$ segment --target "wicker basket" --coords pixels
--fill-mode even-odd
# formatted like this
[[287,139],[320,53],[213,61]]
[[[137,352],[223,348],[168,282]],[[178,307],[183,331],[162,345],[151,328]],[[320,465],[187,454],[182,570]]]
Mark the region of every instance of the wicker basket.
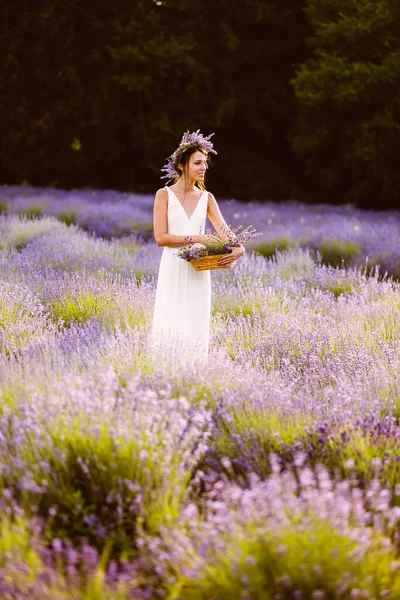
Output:
[[234,265],[234,261],[228,265],[219,265],[219,259],[227,254],[217,254],[215,255],[211,255],[203,256],[198,258],[194,258],[188,259],[188,263],[189,261],[197,271],[209,270],[213,270],[223,268],[230,268]]

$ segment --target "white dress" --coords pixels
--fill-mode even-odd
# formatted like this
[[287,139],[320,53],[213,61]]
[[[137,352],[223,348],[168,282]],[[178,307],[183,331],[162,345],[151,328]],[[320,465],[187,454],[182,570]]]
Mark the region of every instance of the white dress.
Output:
[[[160,263],[152,327],[152,338],[155,347],[159,349],[190,360],[195,359],[205,359],[208,354],[211,306],[211,280],[209,271],[198,271],[188,262],[177,256],[178,247],[164,247]],[[205,190],[199,198],[197,206],[189,218],[183,206],[171,189],[166,186],[168,197],[168,233],[181,236],[204,234],[208,202],[208,194]]]

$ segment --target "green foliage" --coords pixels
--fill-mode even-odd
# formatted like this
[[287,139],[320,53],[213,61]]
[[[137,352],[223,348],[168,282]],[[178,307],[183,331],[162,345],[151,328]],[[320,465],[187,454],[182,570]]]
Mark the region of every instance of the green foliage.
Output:
[[153,222],[151,221],[139,220],[141,221],[130,220],[126,220],[119,223],[119,227],[123,229],[124,226],[126,226],[128,231],[139,238],[145,242],[150,241],[153,237]]
[[17,209],[17,214],[23,217],[27,217],[29,219],[35,219],[43,215],[45,208],[42,204],[33,202],[32,204],[27,204],[22,208]]
[[33,600],[70,600],[79,596],[82,600],[127,600],[128,596],[124,591],[122,585],[112,589],[105,583],[104,566],[101,561],[92,574],[88,574],[85,578],[75,580],[75,589],[71,591],[71,583],[67,581],[65,575],[62,571],[62,564],[54,573],[50,568],[46,573],[46,566],[40,551],[43,550],[42,544],[27,518],[19,516],[10,517],[3,514],[0,524],[0,564],[4,574],[3,578],[4,584],[8,588],[3,598],[16,598],[24,597]]
[[338,239],[325,239],[319,247],[319,251],[323,262],[335,266],[342,266],[342,264],[348,265],[350,262],[360,254],[362,249],[357,242],[340,240]]
[[[41,489],[40,493],[21,488],[19,483],[26,474],[26,469],[13,468],[1,477],[0,487],[11,490],[15,499],[26,508],[27,514],[37,513],[47,519],[46,537],[67,538],[77,545],[85,538],[101,550],[112,542],[111,552],[119,556],[124,552],[132,555],[135,551],[135,535],[139,522],[143,525],[143,520],[148,531],[157,528],[167,515],[176,515],[181,495],[172,493],[178,483],[174,463],[166,480],[157,452],[143,433],[142,439],[122,436],[117,439],[106,424],[94,427],[80,414],[75,419],[53,422],[46,443],[41,443],[39,448],[34,440],[27,439],[18,451],[32,472],[27,473]],[[51,509],[56,509],[50,519]],[[184,493],[184,484],[179,492]]]
[[84,435],[78,429],[82,426],[77,423],[76,428],[68,432],[61,426],[61,435],[54,433],[52,437],[56,450],[49,448],[43,454],[43,459],[48,461],[52,473],[57,473],[56,477],[48,478],[47,489],[40,499],[39,510],[45,516],[52,506],[57,506],[57,514],[51,523],[52,535],[63,538],[68,537],[74,541],[86,537],[98,545],[102,536],[86,517],[92,516],[92,520],[106,527],[114,539],[115,548],[133,550],[137,514],[131,514],[129,519],[118,518],[119,508],[116,497],[119,493],[124,502],[123,511],[127,514],[128,508],[135,500],[137,493],[133,484],[141,485],[146,479],[154,485],[160,478],[159,468],[149,460],[143,461],[139,459],[139,450],[136,440],[115,440],[105,427],[96,436]]
[[93,318],[96,318],[110,327],[118,323],[123,326],[127,325],[131,327],[142,325],[148,322],[149,318],[144,309],[139,303],[123,304],[119,303],[111,287],[101,293],[97,290],[93,289],[81,290],[73,292],[67,292],[59,297],[49,300],[47,307],[51,317],[56,324],[61,319],[67,327],[74,323],[84,323]]
[[30,219],[25,216],[22,217],[10,219],[7,224],[7,228],[2,232],[0,232],[0,242],[3,247],[12,247],[18,250],[21,250],[30,242],[38,237],[57,230],[57,221],[49,217],[38,219]]
[[2,385],[2,387],[0,390],[0,414],[3,415],[5,409],[8,410],[10,409],[16,413],[18,413],[18,408],[17,404],[18,396],[17,390],[18,386],[18,382],[15,382],[14,386],[9,384]]
[[296,244],[287,236],[282,236],[278,238],[260,242],[252,246],[252,250],[260,254],[265,257],[271,257],[278,251],[280,252],[290,250],[295,248]]
[[301,66],[292,82],[299,105],[299,118],[294,143],[294,150],[305,159],[309,174],[320,189],[338,202],[348,200],[367,205],[373,199],[374,205],[384,208],[397,206],[400,177],[400,122],[399,115],[400,53],[398,41],[398,24],[400,17],[400,4],[395,0],[308,0],[307,14],[313,29],[311,41],[313,56]]
[[353,287],[351,283],[345,280],[341,280],[343,281],[336,281],[329,286],[325,287],[330,291],[331,291],[336,298],[343,294],[345,294],[352,293],[353,289]]
[[[204,470],[207,464],[218,465],[228,478],[246,485],[249,468],[263,478],[270,476],[270,467],[268,457],[272,454],[279,456],[282,466],[288,470],[292,469],[296,454],[302,449],[308,456],[307,464],[313,469],[323,464],[333,478],[339,474],[341,478],[356,477],[361,488],[368,485],[373,478],[379,479],[393,491],[400,482],[400,467],[397,457],[397,441],[391,436],[372,434],[359,428],[327,428],[326,432],[312,430],[311,423],[304,415],[294,414],[289,417],[266,409],[239,406],[230,410],[228,415],[219,417],[219,433],[214,439],[204,465],[199,466]],[[227,456],[232,462],[227,470],[223,466]],[[243,470],[243,463],[248,466]]]
[[358,597],[352,591],[360,592],[360,597],[382,597],[395,600],[400,592],[400,583],[392,565],[395,558],[395,553],[385,553],[379,540],[363,555],[361,560],[357,558],[356,541],[337,531],[323,519],[312,513],[301,523],[292,518],[292,523],[278,532],[264,531],[257,533],[257,524],[247,524],[247,532],[235,531],[231,536],[230,551],[223,555],[214,552],[198,577],[189,580],[181,575],[182,587],[180,598],[190,598],[194,600],[240,600],[245,597],[254,600],[265,600],[301,598],[324,598],[332,600],[337,599],[338,581],[342,582],[343,593],[339,595],[347,600]]
[[83,323],[94,317],[101,317],[109,307],[109,299],[103,298],[94,292],[84,291],[78,294],[67,294],[58,299],[52,300],[49,304],[50,313],[56,322],[61,318],[66,325],[76,322]]
[[[295,453],[294,444],[303,437],[308,423],[306,417],[293,415],[289,418],[267,410],[261,411],[255,408],[240,406],[231,411],[227,419],[220,418],[220,433],[216,438],[210,451],[210,455],[215,463],[223,464],[226,457],[234,460],[235,464],[226,473],[228,477],[232,477],[236,481],[240,481],[243,476],[246,480],[247,473],[242,470],[240,456],[244,462],[250,461],[252,470],[264,478],[270,474],[270,467],[268,457],[271,453],[278,455],[284,461],[291,462]],[[240,442],[240,449],[237,442],[238,438]]]
[[400,262],[398,262],[396,266],[396,268],[394,272],[394,279],[398,281],[400,281]]
[[0,214],[8,212],[7,211],[9,202],[5,200],[0,200]]
[[76,220],[78,212],[78,210],[74,208],[68,208],[70,209],[63,210],[59,212],[55,215],[58,220],[68,225],[76,224]]
[[[368,484],[375,477],[381,478],[382,483],[387,484],[394,490],[400,479],[400,466],[397,459],[397,443],[393,436],[381,435],[363,431],[360,429],[351,427],[338,431],[334,429],[326,435],[319,433],[310,433],[303,438],[303,443],[312,445],[314,449],[313,462],[325,465],[332,475],[339,473],[344,477],[349,476],[350,472],[355,474],[361,486]],[[353,466],[348,468],[349,463]]]
[[[74,0],[61,12],[54,0],[38,0],[21,14],[17,3],[7,3],[0,25],[0,37],[4,48],[0,81],[0,114],[3,142],[0,166],[0,180],[15,183],[25,181],[38,185],[132,189],[136,191],[154,191],[154,183],[167,156],[176,146],[183,131],[200,127],[206,133],[215,131],[218,153],[215,174],[211,168],[208,183],[216,194],[244,199],[295,196],[338,202],[351,201],[367,207],[372,202],[383,208],[398,207],[400,183],[400,126],[399,107],[400,53],[398,41],[399,3],[395,0],[259,0],[220,1],[176,0],[100,3],[90,0],[84,6]],[[35,70],[35,87],[23,58],[28,55]],[[74,223],[75,215],[68,211],[59,215],[66,224]],[[32,206],[30,214],[37,214],[40,208]],[[79,23],[74,17],[80,11]]]
[[[26,180],[36,185],[85,186],[152,191],[166,157],[176,146],[183,131],[200,127],[206,133],[216,131],[218,142],[218,173],[210,175],[210,187],[218,193],[243,197],[284,196],[291,192],[297,175],[287,134],[295,124],[295,98],[289,82],[295,73],[295,63],[306,58],[307,19],[303,11],[306,1],[278,0],[241,0],[217,3],[212,0],[179,0],[100,3],[90,0],[84,4],[72,0],[64,11],[52,0],[38,0],[21,13],[18,4],[9,3],[5,8],[0,25],[0,38],[4,45],[0,82],[0,116],[4,151],[1,157],[0,178],[11,183]],[[23,58],[29,55],[35,74],[35,86]],[[262,171],[266,177],[254,176]]]

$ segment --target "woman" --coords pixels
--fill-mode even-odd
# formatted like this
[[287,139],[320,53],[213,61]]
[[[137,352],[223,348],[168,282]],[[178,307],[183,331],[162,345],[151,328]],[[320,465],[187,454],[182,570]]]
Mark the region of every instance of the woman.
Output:
[[[168,348],[183,356],[205,358],[208,353],[211,306],[211,283],[209,271],[196,271],[190,263],[176,256],[176,248],[188,244],[201,243],[211,237],[204,234],[207,215],[217,232],[231,232],[222,216],[214,196],[206,190],[204,183],[209,153],[217,154],[210,139],[213,134],[205,138],[198,130],[192,133],[187,132],[183,135],[180,145],[168,159],[162,170],[166,173],[163,177],[173,181],[173,185],[159,189],[156,194],[154,206],[154,235],[157,245],[164,247],[160,265],[152,327],[152,336],[158,347],[164,349],[168,344]],[[244,246],[232,248],[232,252],[220,259],[220,265],[230,265],[245,252]]]

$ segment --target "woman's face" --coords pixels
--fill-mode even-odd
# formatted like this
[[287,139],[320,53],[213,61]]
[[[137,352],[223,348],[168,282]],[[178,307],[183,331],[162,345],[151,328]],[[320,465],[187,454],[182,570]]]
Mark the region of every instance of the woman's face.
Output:
[[209,158],[200,151],[196,151],[190,156],[187,167],[187,173],[189,180],[200,181],[204,181],[206,171],[208,167],[207,162]]

